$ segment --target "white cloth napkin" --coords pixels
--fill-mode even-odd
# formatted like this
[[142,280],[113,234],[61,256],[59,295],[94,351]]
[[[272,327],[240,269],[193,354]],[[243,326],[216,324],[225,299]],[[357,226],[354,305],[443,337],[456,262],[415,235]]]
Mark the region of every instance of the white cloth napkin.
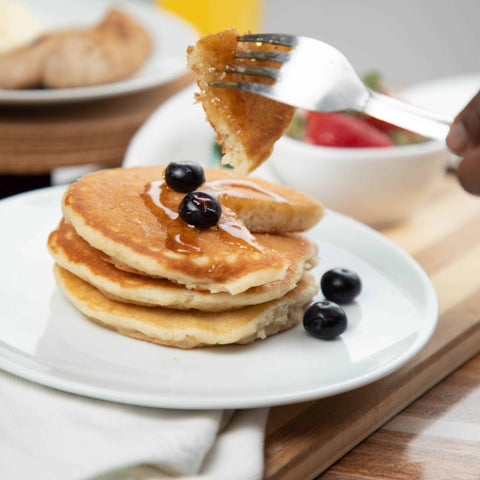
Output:
[[148,480],[178,478],[192,480],[248,480],[261,479],[263,472],[263,454],[264,432],[269,409],[258,409],[235,411],[199,411],[171,410],[123,405],[70,394],[32,383],[0,370],[0,478],[6,480]]

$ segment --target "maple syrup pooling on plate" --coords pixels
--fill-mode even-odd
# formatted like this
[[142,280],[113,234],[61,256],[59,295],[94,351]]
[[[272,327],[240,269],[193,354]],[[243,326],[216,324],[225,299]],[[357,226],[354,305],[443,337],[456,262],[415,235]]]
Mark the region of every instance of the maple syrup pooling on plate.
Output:
[[[162,180],[155,180],[147,184],[142,196],[147,206],[166,229],[166,248],[176,253],[193,254],[201,254],[201,249],[198,244],[198,232],[202,230],[186,223],[179,217],[178,206],[183,196],[171,188]],[[232,244],[240,248],[246,248],[260,251],[264,250],[256,241],[254,237],[250,232],[228,207],[223,207],[221,216],[217,225],[206,229],[215,231],[225,243]],[[280,203],[288,202],[283,197],[248,180],[232,179],[221,179],[207,182],[202,185],[201,191],[238,197],[248,198],[252,191],[267,196]]]

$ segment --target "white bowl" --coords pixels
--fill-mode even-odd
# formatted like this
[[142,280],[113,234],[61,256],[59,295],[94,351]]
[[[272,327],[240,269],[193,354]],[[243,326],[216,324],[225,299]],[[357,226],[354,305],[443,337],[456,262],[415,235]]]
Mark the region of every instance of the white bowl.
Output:
[[310,194],[319,199],[326,207],[350,216],[372,226],[382,226],[403,220],[409,215],[444,174],[450,154],[444,145],[432,141],[402,146],[370,148],[342,148],[317,146],[284,136],[276,144],[272,155],[268,161],[273,172],[282,183]]

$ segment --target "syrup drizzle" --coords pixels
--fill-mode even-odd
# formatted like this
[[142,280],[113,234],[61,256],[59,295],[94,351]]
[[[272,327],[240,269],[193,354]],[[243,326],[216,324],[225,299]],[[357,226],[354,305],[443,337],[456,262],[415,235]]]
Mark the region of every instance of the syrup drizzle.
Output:
[[[148,183],[142,196],[149,210],[157,217],[159,221],[166,229],[166,248],[177,253],[200,253],[201,249],[198,243],[199,232],[202,231],[180,219],[177,209],[183,195],[176,193],[161,179]],[[218,234],[225,243],[233,244],[238,247],[263,251],[262,247],[258,244],[251,233],[235,215],[233,211],[223,205],[221,218],[216,226],[206,229]],[[213,182],[207,182],[202,190],[207,191]],[[217,186],[217,190],[222,187]]]
[[288,201],[283,197],[251,181],[240,179],[221,179],[210,181],[205,183],[202,189],[219,195],[223,194],[234,197],[249,198],[248,193],[243,193],[242,190],[253,191],[264,195],[279,203],[287,203]]
[[176,212],[167,207],[162,199],[162,198],[167,192],[167,188],[161,188],[165,185],[166,186],[165,182],[163,180],[151,181],[147,186],[148,188],[146,192],[145,192],[154,204],[154,205],[163,210],[163,211],[170,219],[174,220],[178,218],[179,216],[178,212]]
[[242,241],[255,248],[256,250],[263,251],[263,249],[256,241],[254,237],[251,233],[240,220],[236,219],[235,215],[232,210],[228,209],[227,207],[223,207],[221,217],[217,225],[218,228],[222,230],[229,235]]

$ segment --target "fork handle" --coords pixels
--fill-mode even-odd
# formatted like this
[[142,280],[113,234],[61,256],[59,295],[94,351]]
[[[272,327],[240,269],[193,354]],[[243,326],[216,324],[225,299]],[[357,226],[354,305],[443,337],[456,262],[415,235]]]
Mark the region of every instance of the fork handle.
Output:
[[385,121],[421,135],[430,138],[444,142],[448,133],[453,120],[423,109],[370,90],[370,95],[363,109],[366,114]]

